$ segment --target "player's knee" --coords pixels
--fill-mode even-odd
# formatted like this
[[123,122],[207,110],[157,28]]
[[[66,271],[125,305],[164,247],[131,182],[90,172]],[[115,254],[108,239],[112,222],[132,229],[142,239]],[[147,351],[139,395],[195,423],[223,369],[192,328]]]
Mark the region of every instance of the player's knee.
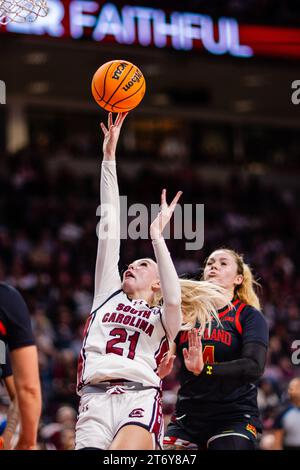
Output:
[[154,434],[149,432],[148,430],[141,426],[132,424],[134,425],[127,425],[120,429],[117,433],[109,449],[110,450],[154,450],[156,446]]

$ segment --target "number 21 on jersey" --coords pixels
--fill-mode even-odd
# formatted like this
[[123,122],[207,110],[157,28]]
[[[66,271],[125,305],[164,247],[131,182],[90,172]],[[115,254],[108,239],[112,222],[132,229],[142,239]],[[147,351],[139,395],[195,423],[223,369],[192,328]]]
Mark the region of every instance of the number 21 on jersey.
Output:
[[[135,332],[134,334],[130,335],[128,333],[125,329],[121,328],[115,328],[110,331],[109,335],[115,337],[108,341],[106,345],[106,353],[113,353],[122,356],[124,355],[124,349],[128,349],[127,357],[130,359],[134,359],[137,345],[140,334],[139,332]],[[125,344],[129,341],[129,347]],[[123,347],[117,346],[121,344],[123,345]]]

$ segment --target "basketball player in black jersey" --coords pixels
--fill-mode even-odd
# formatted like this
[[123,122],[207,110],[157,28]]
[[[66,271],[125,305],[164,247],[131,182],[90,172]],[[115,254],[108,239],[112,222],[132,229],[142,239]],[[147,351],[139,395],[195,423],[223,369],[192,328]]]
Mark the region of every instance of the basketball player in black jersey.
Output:
[[[36,444],[38,425],[41,412],[41,395],[39,375],[37,351],[31,326],[30,316],[26,305],[21,295],[16,289],[9,285],[1,282],[0,289],[0,379],[4,368],[4,376],[8,376],[13,372],[15,386],[19,409],[19,414],[21,426],[20,434],[16,449],[21,450],[31,450],[35,448]],[[5,365],[6,360],[2,353],[5,352],[5,344],[8,348],[12,366],[12,371],[7,372],[8,364]]]
[[[257,404],[257,391],[254,383],[260,378],[264,371],[268,342],[268,329],[266,321],[260,310],[259,300],[254,290],[254,282],[250,269],[244,262],[242,257],[232,250],[218,249],[209,256],[204,269],[204,279],[223,287],[228,293],[228,301],[232,300],[232,307],[225,307],[219,310],[220,325],[213,321],[211,331],[205,330],[202,338],[198,336],[197,329],[179,332],[175,340],[176,350],[181,363],[179,377],[180,383],[175,412],[168,427],[163,445],[167,449],[250,450],[256,448],[257,432],[262,431]],[[161,378],[169,372],[174,356],[165,361],[165,370],[161,364],[159,374]]]

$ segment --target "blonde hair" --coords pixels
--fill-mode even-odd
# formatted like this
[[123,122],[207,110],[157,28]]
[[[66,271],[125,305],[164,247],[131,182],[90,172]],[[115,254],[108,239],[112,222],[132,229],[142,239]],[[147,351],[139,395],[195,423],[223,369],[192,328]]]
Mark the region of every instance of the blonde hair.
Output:
[[190,329],[194,327],[197,322],[200,326],[200,334],[202,334],[207,326],[210,332],[212,319],[216,320],[217,324],[221,324],[218,315],[218,310],[228,304],[228,300],[226,298],[226,290],[223,288],[206,281],[200,281],[184,279],[180,279],[182,303],[181,302],[184,324],[182,329]]
[[220,248],[220,250],[226,251],[234,257],[237,267],[237,274],[241,274],[243,276],[243,280],[241,284],[236,286],[234,291],[235,297],[239,299],[243,303],[250,305],[259,310],[261,308],[259,299],[255,291],[255,288],[260,288],[260,285],[255,279],[248,264],[245,263],[242,255],[231,249],[225,248]]
[[[197,322],[199,325],[199,334],[202,334],[207,326],[210,333],[212,319],[216,320],[217,324],[221,324],[218,315],[218,309],[222,308],[225,304],[231,305],[226,298],[226,290],[223,288],[206,281],[191,280],[185,279],[179,279],[181,290],[181,303],[183,318],[182,330],[186,330],[194,328]],[[161,291],[155,294],[154,304],[157,305],[163,302]]]

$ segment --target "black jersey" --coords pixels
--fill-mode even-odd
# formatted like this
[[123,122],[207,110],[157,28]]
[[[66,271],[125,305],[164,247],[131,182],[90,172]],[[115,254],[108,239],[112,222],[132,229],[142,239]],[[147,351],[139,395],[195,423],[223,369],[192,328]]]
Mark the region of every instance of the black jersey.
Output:
[[219,369],[222,363],[233,361],[241,358],[242,347],[247,343],[258,343],[268,348],[268,329],[266,321],[262,314],[256,309],[235,299],[233,303],[234,308],[225,308],[218,311],[221,325],[213,320],[210,336],[208,330],[205,330],[202,340],[204,361],[207,365],[206,372],[196,376],[186,369],[183,358],[182,349],[188,347],[188,331],[180,331],[175,340],[177,351],[181,364],[179,379],[181,387],[178,393],[178,398],[176,406],[176,416],[178,417],[186,413],[191,414],[201,422],[216,420],[251,418],[254,425],[260,427],[257,403],[257,389],[253,383],[243,383],[240,377],[230,378],[216,375],[210,371],[209,364],[218,364]]
[[26,305],[20,293],[14,288],[4,283],[0,283],[0,338],[1,344],[5,343],[11,351],[18,348],[35,344],[31,326],[30,316]]

